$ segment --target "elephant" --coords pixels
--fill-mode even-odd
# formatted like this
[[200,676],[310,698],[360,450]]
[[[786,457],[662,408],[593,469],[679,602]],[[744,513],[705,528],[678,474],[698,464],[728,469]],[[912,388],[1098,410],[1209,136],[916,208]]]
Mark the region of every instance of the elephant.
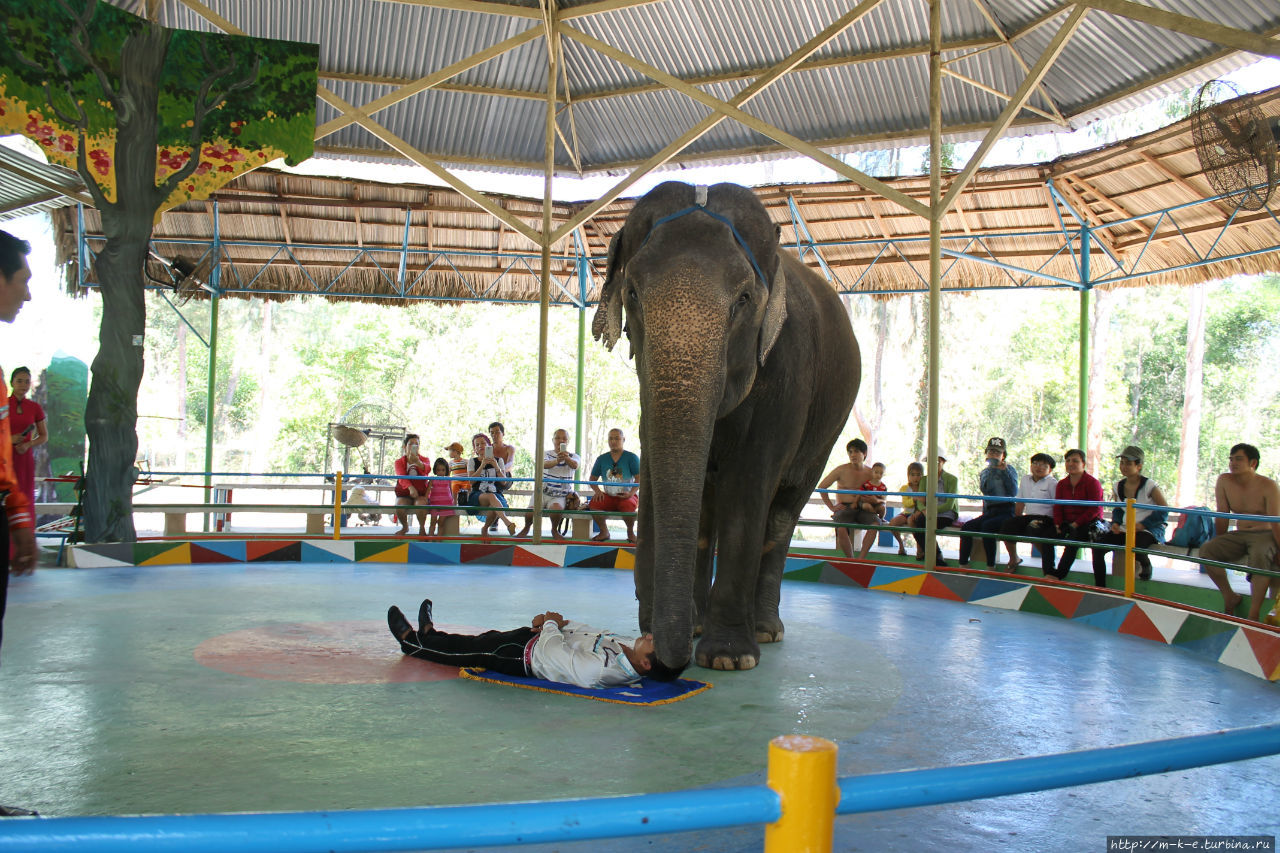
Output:
[[593,336],[611,350],[625,331],[639,378],[641,461],[635,577],[641,631],[654,633],[658,669],[671,678],[688,666],[697,634],[696,664],[721,670],[747,670],[759,664],[760,643],[779,642],[785,633],[779,612],[781,580],[792,533],[852,409],[860,379],[860,351],[840,298],[824,279],[779,245],[780,230],[749,188],[723,182],[707,188],[666,181],[638,200],[610,244],[606,276],[592,326]]

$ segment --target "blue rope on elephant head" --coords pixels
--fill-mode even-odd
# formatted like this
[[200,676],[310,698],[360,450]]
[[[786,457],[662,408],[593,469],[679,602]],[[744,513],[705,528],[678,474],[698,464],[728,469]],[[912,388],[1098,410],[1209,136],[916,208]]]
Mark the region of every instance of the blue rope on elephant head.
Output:
[[657,228],[671,221],[692,213],[700,211],[727,226],[745,253],[755,272],[765,286],[767,291],[771,289],[769,280],[764,275],[749,246],[731,221],[726,217],[709,210],[704,204],[696,204],[661,218],[653,224],[641,244],[640,249],[644,246]]

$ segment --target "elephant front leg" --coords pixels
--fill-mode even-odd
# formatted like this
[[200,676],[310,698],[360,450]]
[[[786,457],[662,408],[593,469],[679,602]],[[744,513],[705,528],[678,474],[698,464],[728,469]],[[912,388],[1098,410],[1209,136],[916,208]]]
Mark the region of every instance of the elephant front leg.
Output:
[[718,506],[719,530],[714,577],[708,599],[708,607],[703,622],[703,634],[696,647],[696,661],[701,667],[722,670],[747,670],[756,667],[760,657],[760,649],[756,639],[754,601],[764,520],[764,510],[751,511],[743,505],[748,501],[739,501],[731,514],[722,506]]
[[799,494],[797,490],[785,490],[778,495],[770,509],[765,533],[755,591],[755,635],[759,643],[781,642],[785,633],[780,614],[780,588],[787,555],[797,521],[807,499],[807,494]]

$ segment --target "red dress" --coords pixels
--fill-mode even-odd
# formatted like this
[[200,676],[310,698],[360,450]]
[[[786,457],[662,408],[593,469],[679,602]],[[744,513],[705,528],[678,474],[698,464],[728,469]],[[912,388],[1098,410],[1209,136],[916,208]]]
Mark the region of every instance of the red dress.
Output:
[[[47,419],[45,413],[39,404],[30,399],[19,400],[10,394],[9,399],[10,436],[18,436],[29,430],[24,440],[30,440],[36,436],[36,424]],[[14,474],[20,490],[27,495],[29,504],[35,504],[35,473],[34,448],[20,454],[14,446],[12,453]]]

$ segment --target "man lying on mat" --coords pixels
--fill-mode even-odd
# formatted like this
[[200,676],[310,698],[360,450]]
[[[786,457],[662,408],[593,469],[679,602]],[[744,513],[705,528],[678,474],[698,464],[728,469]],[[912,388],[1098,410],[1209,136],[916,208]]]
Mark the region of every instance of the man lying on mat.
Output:
[[433,625],[431,599],[424,599],[419,610],[419,627],[416,631],[398,607],[390,607],[387,615],[389,628],[400,644],[404,654],[447,665],[486,668],[506,675],[537,678],[590,689],[620,686],[638,681],[644,676],[663,681],[673,680],[679,673],[657,664],[652,634],[645,634],[633,640],[580,623],[568,621],[556,611],[536,615],[529,626],[503,631],[492,630],[476,635],[454,634],[436,630]]

